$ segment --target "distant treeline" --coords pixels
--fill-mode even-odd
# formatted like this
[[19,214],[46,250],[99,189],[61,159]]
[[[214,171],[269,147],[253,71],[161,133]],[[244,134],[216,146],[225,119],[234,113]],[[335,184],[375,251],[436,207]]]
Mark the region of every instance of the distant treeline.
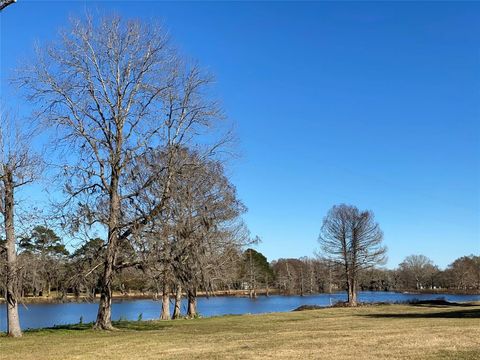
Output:
[[[480,256],[473,255],[460,257],[451,263],[446,269],[442,270],[427,257],[422,255],[412,255],[405,258],[396,269],[375,268],[367,269],[359,273],[358,286],[359,290],[384,291],[413,291],[436,290],[446,290],[454,292],[480,292]],[[275,277],[275,286],[284,293],[291,294],[305,294],[319,292],[329,292],[337,290],[345,290],[345,283],[342,270],[335,266],[330,266],[328,262],[321,259],[301,258],[299,259],[282,259],[272,262],[272,267]]]
[[[94,300],[100,292],[102,267],[98,266],[105,250],[105,242],[98,238],[88,241],[71,253],[67,251],[60,238],[53,230],[42,226],[37,226],[30,236],[20,240],[18,260],[21,268],[20,285],[22,297],[54,296],[64,300],[68,296],[81,297]],[[345,290],[346,286],[343,271],[339,266],[325,259],[304,257],[298,259],[292,258],[275,260],[269,263],[264,255],[252,249],[243,251],[237,249],[228,254],[229,265],[225,267],[218,266],[214,271],[209,272],[209,278],[199,281],[191,300],[195,303],[196,291],[211,293],[219,291],[244,290],[250,297],[255,297],[260,288],[263,293],[271,291],[283,294],[296,294],[301,295]],[[412,255],[405,258],[403,262],[395,269],[373,268],[362,271],[358,278],[358,290],[389,291],[422,291],[427,290],[461,292],[480,292],[480,256],[473,255],[461,257],[452,262],[446,269],[442,270],[427,257],[422,255]],[[127,267],[116,272],[112,286],[115,292],[125,294],[136,293],[148,294],[154,297],[164,296],[164,312],[168,310],[169,297],[180,298],[187,287],[182,277],[176,277],[166,271],[155,272],[140,263],[138,266]],[[205,260],[205,268],[216,265]],[[0,294],[4,296],[2,288]]]

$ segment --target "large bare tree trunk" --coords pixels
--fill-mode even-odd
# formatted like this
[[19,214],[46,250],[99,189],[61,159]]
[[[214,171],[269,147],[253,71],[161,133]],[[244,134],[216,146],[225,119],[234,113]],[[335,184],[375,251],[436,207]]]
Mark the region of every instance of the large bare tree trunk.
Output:
[[356,283],[356,279],[353,277],[352,277],[348,279],[348,305],[353,307],[357,306],[357,298]]
[[112,283],[114,272],[115,256],[116,256],[119,233],[118,226],[120,214],[120,200],[118,192],[119,176],[119,171],[118,167],[113,167],[112,176],[110,186],[110,205],[108,231],[108,241],[104,264],[104,271],[102,276],[101,293],[96,322],[93,328],[100,330],[108,330],[113,329],[111,321],[112,289]]
[[17,287],[18,283],[18,275],[14,224],[14,191],[13,174],[7,170],[4,180],[5,189],[4,214],[4,218],[6,238],[7,264],[6,289],[7,321],[7,331],[9,336],[16,337],[22,336],[19,319],[17,295],[18,291]]
[[181,305],[182,293],[182,289],[181,285],[177,285],[176,292],[174,310],[172,319],[177,319],[181,317]]
[[171,319],[170,314],[170,306],[169,291],[168,284],[164,283],[163,287],[162,296],[162,309],[160,319],[163,320],[169,320]]
[[196,289],[189,289],[187,292],[188,303],[187,310],[187,317],[189,318],[193,318],[197,316],[197,306]]
[[109,260],[112,258],[111,251],[110,252],[107,247],[107,253],[106,258],[104,263],[105,265],[104,271],[102,277],[101,292],[98,312],[96,322],[94,326],[95,329],[104,330],[108,330],[113,328],[111,321],[111,311],[112,295],[111,284],[113,272],[113,260]]

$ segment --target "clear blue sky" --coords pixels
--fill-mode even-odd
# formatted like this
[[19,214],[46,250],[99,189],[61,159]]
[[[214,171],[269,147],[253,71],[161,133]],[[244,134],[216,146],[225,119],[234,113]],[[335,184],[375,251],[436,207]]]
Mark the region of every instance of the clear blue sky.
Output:
[[17,60],[30,54],[34,40],[54,39],[58,27],[66,25],[69,15],[82,15],[86,8],[103,13],[115,12],[125,17],[161,20],[170,31],[174,41],[182,51],[216,74],[217,88],[227,113],[237,126],[241,158],[231,166],[232,179],[249,210],[245,218],[253,234],[259,235],[263,241],[257,248],[271,260],[282,257],[298,257],[313,254],[323,216],[332,205],[345,202],[374,211],[385,234],[385,242],[389,249],[389,267],[395,267],[406,255],[424,253],[442,268],[459,256],[480,252],[480,3],[345,3],[218,3],[104,2],[19,1],[1,13],[1,83],[3,100],[26,109],[6,81]]

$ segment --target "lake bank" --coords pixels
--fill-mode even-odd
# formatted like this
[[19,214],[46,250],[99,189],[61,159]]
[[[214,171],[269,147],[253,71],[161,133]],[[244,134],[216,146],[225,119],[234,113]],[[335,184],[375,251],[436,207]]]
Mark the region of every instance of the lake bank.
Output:
[[[204,317],[208,317],[232,314],[238,315],[243,314],[254,314],[291,311],[303,305],[315,305],[323,307],[327,307],[346,300],[346,293],[340,293],[311,295],[305,296],[293,296],[273,295],[268,297],[262,296],[253,299],[232,296],[198,297],[198,313]],[[66,303],[53,303],[25,304],[20,307],[20,321],[23,329],[51,327],[55,325],[77,324],[81,320],[85,323],[95,321],[99,303],[91,302],[68,302]],[[405,303],[418,300],[423,301],[428,300],[443,299],[450,302],[467,302],[480,301],[480,295],[430,294],[408,294],[388,292],[358,292],[358,298],[360,302],[369,303]],[[114,299],[112,309],[112,320],[136,320],[140,317],[145,320],[154,320],[160,318],[161,308],[161,301],[149,299]],[[0,306],[0,331],[6,331],[6,311],[5,306]],[[182,313],[186,313],[187,301],[183,299],[181,308]],[[173,305],[170,310],[173,311]]]
[[311,358],[334,359],[474,359],[480,357],[480,330],[478,323],[480,316],[480,306],[447,306],[381,305],[356,308],[329,308],[300,312],[278,313],[258,315],[225,316],[191,320],[124,322],[115,323],[119,331],[107,332],[92,331],[90,325],[77,325],[63,329],[38,330],[27,332],[23,338],[15,339],[0,336],[0,347],[2,351],[2,360],[19,359],[25,360],[60,359],[131,359],[135,358],[150,359],[206,359],[271,358],[282,359]]

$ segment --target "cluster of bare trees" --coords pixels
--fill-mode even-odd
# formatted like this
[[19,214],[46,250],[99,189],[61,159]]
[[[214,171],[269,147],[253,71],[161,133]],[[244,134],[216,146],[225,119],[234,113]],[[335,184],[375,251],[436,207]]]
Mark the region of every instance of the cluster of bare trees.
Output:
[[464,256],[459,258],[454,261],[443,270],[433,263],[433,261],[424,255],[410,255],[405,258],[396,269],[390,270],[377,270],[378,277],[386,284],[386,288],[390,290],[417,291],[437,289],[447,289],[451,291],[468,292],[476,292],[480,291],[480,256],[476,255]]
[[[428,292],[432,291],[443,292],[478,293],[480,289],[480,256],[474,255],[460,257],[442,270],[424,255],[409,255],[395,269],[389,269],[378,267],[372,267],[359,272],[357,279],[357,289],[363,291],[387,291]],[[344,268],[323,258],[282,259],[272,262],[275,277],[275,281],[271,284],[272,288],[278,289],[281,293],[290,294],[304,294],[341,291],[347,290],[347,286]]]
[[[62,200],[57,202],[50,219],[73,236],[90,241],[97,234],[106,239],[93,260],[90,248],[79,249],[77,266],[89,273],[99,271],[100,302],[95,329],[111,329],[112,282],[117,271],[134,267],[148,269],[153,277],[162,277],[164,286],[185,287],[193,303],[197,286],[218,274],[229,255],[241,243],[248,240],[248,233],[239,219],[245,208],[236,197],[235,189],[226,178],[220,156],[231,136],[219,126],[224,117],[216,101],[210,97],[212,78],[196,65],[184,60],[172,46],[165,31],[159,26],[111,17],[96,21],[88,16],[85,21],[73,20],[69,28],[61,32],[59,40],[36,50],[36,58],[17,72],[15,83],[25,92],[27,100],[36,108],[34,117],[39,126],[54,137],[50,142],[55,164],[46,172],[50,186],[59,185],[63,190]],[[37,163],[29,142],[21,140],[22,130],[12,135],[9,125],[13,123],[2,115],[2,151],[0,155],[1,205],[5,234],[7,301],[9,305],[9,335],[16,336],[21,334],[18,323],[18,273],[15,244],[15,191],[34,180],[39,173],[35,167]]]
[[[302,295],[342,291],[347,289],[343,268],[322,257],[283,258],[269,262],[264,255],[253,249],[248,249],[242,252],[238,248],[230,247],[225,250],[216,262],[203,263],[206,281],[199,283],[197,289],[204,293],[226,293],[240,292],[253,298],[261,294],[268,294]],[[66,300],[68,295],[94,301],[100,290],[101,268],[99,261],[105,248],[103,239],[98,238],[92,239],[82,244],[69,254],[53,230],[37,225],[29,236],[20,238],[18,260],[20,271],[19,281],[21,297],[50,296]],[[480,290],[480,257],[473,255],[458,258],[443,271],[424,255],[409,255],[394,269],[373,267],[360,272],[357,279],[358,289],[364,291],[442,291],[475,292]],[[175,276],[174,268],[180,266],[166,261],[167,256],[159,254],[159,261],[146,261],[139,266],[126,267],[116,271],[112,284],[114,291],[123,295],[140,294],[156,297],[163,300],[163,294],[174,301],[177,294],[187,294],[186,288],[177,292],[177,288],[190,285]],[[132,255],[131,249],[120,249],[120,256]],[[162,271],[167,264],[172,269],[168,276]],[[148,256],[153,257],[153,253],[147,254],[138,252],[135,257]]]
[[293,258],[283,259],[279,259],[272,262],[272,268],[274,272],[275,280],[273,285],[281,294],[297,294],[302,295],[320,293],[331,293],[340,289],[338,279],[338,269],[330,261],[317,257],[313,258],[305,257],[297,259]]
[[[213,283],[224,278],[230,268],[233,258],[237,257],[241,246],[249,242],[249,234],[245,226],[239,219],[246,207],[236,198],[235,189],[224,174],[222,165],[215,161],[204,162],[198,153],[192,153],[184,150],[178,155],[194,166],[172,178],[170,185],[170,194],[165,212],[153,221],[134,237],[134,243],[142,257],[141,264],[147,264],[146,268],[151,278],[155,280],[158,287],[158,292],[163,294],[162,319],[170,319],[169,294],[173,289],[176,295],[174,317],[178,317],[182,292],[186,292],[188,301],[187,316],[192,317],[196,316],[196,296],[199,286],[208,293],[213,287]],[[162,184],[155,181],[155,185],[151,187],[148,195],[155,198],[162,189]]]

